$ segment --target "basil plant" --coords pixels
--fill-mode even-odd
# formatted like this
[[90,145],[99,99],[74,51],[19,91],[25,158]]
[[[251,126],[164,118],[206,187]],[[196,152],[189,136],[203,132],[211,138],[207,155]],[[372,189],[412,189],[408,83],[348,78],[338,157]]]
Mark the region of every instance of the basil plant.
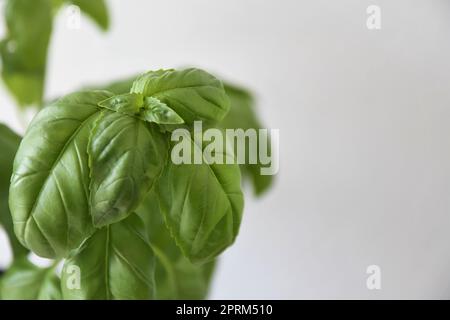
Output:
[[[161,70],[147,72],[133,79],[114,83],[102,89],[89,89],[73,93],[47,104],[35,117],[22,138],[4,126],[0,126],[0,165],[0,221],[9,237],[14,257],[12,265],[0,278],[0,299],[202,299],[206,297],[217,256],[234,242],[239,231],[244,205],[241,179],[245,178],[253,184],[255,194],[259,195],[271,185],[271,177],[259,175],[259,165],[217,164],[176,164],[171,161],[171,152],[175,143],[170,134],[179,127],[191,131],[196,120],[216,128],[261,128],[260,123],[254,113],[252,96],[245,91],[222,82],[203,70],[190,68],[182,70]],[[30,252],[54,261],[48,268],[38,267],[27,259]],[[204,145],[191,141],[192,149],[204,150]],[[224,157],[234,157],[234,153],[227,150]]]

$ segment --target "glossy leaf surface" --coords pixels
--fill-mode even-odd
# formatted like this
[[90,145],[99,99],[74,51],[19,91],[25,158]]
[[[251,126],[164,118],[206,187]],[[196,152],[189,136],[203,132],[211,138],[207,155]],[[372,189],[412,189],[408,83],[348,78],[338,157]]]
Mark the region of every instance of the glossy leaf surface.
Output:
[[[161,210],[165,216],[166,222],[171,233],[185,256],[189,258],[191,262],[206,262],[211,260],[234,242],[239,230],[244,203],[241,187],[241,179],[238,164],[208,164],[204,157],[201,164],[174,164],[173,161],[169,161],[161,177],[157,187]],[[202,147],[195,144],[191,139],[191,135],[185,135],[185,139],[189,139],[191,144],[193,153],[203,151]],[[224,159],[235,156],[233,154],[223,153]]]
[[168,148],[167,137],[162,134],[155,125],[150,124],[137,118],[120,113],[107,111],[102,113],[91,135],[88,149],[90,169],[90,208],[95,226],[99,227],[122,220],[138,207],[144,196],[153,185],[160,174],[167,160],[167,152]]
[[89,172],[87,148],[90,133],[100,114],[97,103],[107,98],[111,93],[101,91],[76,93],[65,97],[54,104],[43,109],[34,119],[21,143],[15,159],[13,174],[11,182],[9,203],[17,236],[22,243],[37,254],[44,257],[64,257],[71,250],[79,246],[82,241],[94,231],[89,206]]

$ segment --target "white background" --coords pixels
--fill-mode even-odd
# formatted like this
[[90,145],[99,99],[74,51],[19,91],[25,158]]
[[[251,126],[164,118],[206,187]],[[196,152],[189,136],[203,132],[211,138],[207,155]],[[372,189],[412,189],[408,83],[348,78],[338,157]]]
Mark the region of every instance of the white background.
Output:
[[[213,285],[212,298],[450,298],[450,0],[389,0],[382,1],[350,0],[282,0],[178,0],[110,0],[113,28],[104,35],[84,18],[79,31],[66,28],[67,16],[63,11],[57,19],[50,50],[46,96],[50,98],[72,91],[83,85],[104,82],[146,70],[191,65],[202,67],[225,78],[248,86],[257,95],[261,115],[269,128],[280,128],[280,155],[281,167],[275,187],[262,199],[248,198],[242,228],[236,244],[224,254]],[[0,88],[0,120],[21,132],[9,95]],[[382,271],[382,290],[370,292],[366,287],[366,266],[378,264]],[[372,32],[366,28],[366,7],[372,4],[381,6],[382,30]],[[5,264],[8,256],[3,248],[2,260]]]

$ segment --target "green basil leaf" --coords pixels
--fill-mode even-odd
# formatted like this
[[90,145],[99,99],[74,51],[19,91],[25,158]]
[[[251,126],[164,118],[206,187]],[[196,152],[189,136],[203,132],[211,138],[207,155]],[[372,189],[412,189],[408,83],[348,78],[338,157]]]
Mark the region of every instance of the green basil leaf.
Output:
[[[259,119],[255,111],[255,105],[253,97],[248,91],[230,84],[225,84],[225,90],[230,99],[231,105],[230,111],[226,116],[221,123],[221,127],[228,129],[244,129],[242,130],[253,129],[258,130],[263,128]],[[259,196],[269,189],[273,182],[273,175],[261,175],[260,171],[262,167],[261,163],[253,164],[247,164],[240,165],[243,176],[251,181],[254,193]],[[270,153],[270,141],[267,146]],[[258,146],[259,144],[259,134],[258,137]],[[246,149],[248,152],[249,148]]]
[[[62,273],[62,289],[64,299],[152,299],[154,295],[154,255],[147,238],[142,220],[134,214],[119,223],[109,225],[99,230],[88,239],[66,260]],[[75,266],[79,270],[80,284],[79,288],[69,286],[73,274],[69,270]]]
[[14,257],[18,257],[27,253],[27,251],[18,241],[14,233],[13,223],[8,204],[9,186],[13,165],[14,157],[19,146],[21,138],[6,126],[0,123],[0,169],[0,223],[4,228],[8,236],[12,249]]
[[99,27],[105,31],[109,28],[109,17],[107,8],[104,0],[68,0],[73,4],[78,6],[82,12],[91,18]]
[[144,103],[144,97],[140,94],[129,93],[117,95],[100,102],[99,106],[113,111],[133,116],[139,114],[140,110]]
[[57,300],[61,299],[61,295],[60,280],[55,271],[55,267],[45,268],[41,268],[32,264],[25,257],[15,261],[11,267],[1,278],[0,287],[0,297],[4,300]]
[[132,93],[128,93],[124,94],[120,94],[107,99],[99,103],[99,106],[110,110],[128,115],[137,117],[142,120],[159,124],[181,124],[185,122],[177,113],[165,104],[159,101],[157,98],[149,97],[144,98],[142,94]]
[[106,113],[99,120],[92,133],[88,147],[91,174],[90,195],[91,214],[95,226],[99,227],[122,220],[135,210],[160,174],[167,160],[168,152],[167,137],[160,132],[157,127],[133,117],[118,113]]
[[32,104],[41,104],[43,95],[44,83],[46,66],[47,50],[52,29],[52,2],[49,0],[8,0],[5,9],[5,18],[7,31],[5,39],[0,43],[0,54],[2,62],[2,77],[6,85],[20,105],[24,106]]
[[240,225],[244,203],[241,187],[241,178],[238,164],[226,164],[229,157],[235,156],[227,152],[219,153],[223,156],[224,164],[208,164],[209,160],[202,156],[203,148],[195,144],[187,130],[181,136],[190,143],[193,154],[198,152],[203,158],[201,164],[175,164],[170,160],[164,170],[157,187],[160,205],[170,231],[185,256],[192,262],[206,262],[211,260],[235,241]]
[[31,123],[21,143],[15,159],[10,191],[9,201],[16,234],[21,243],[38,255],[49,258],[66,256],[69,251],[79,246],[84,239],[94,231],[88,202],[89,190],[89,172],[87,148],[90,133],[100,113],[97,104],[112,95],[103,91],[92,91],[72,94],[41,110]]
[[191,68],[179,71],[173,70],[161,70],[148,72],[136,79],[131,89],[131,93],[138,93],[142,94],[146,97],[151,97],[155,98],[175,111],[185,122],[189,124],[196,120],[202,120],[221,121],[229,109],[229,100],[224,90],[222,82],[208,73],[199,69]]
[[185,121],[173,110],[165,104],[160,101],[156,98],[150,97],[145,98],[145,102],[142,112],[141,110],[140,118],[146,121],[164,125],[169,124],[181,124]]
[[151,191],[137,211],[137,213],[145,223],[147,231],[156,259],[155,271],[156,299],[190,299],[205,299],[209,290],[211,280],[211,276],[214,270],[215,261],[210,262],[200,265],[191,264],[188,259],[184,257],[180,250],[176,245],[174,240],[171,236],[160,211],[158,199],[155,192]]

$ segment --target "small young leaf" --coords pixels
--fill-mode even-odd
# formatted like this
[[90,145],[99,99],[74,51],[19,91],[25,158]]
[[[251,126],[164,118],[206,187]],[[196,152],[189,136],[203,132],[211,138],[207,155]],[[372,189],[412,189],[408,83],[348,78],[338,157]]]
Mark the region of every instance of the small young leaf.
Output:
[[159,101],[157,98],[149,97],[144,98],[143,94],[133,93],[126,93],[117,95],[100,102],[99,106],[106,109],[117,112],[136,117],[144,121],[160,124],[180,124],[184,123],[183,119],[173,110],[165,104]]
[[144,97],[140,94],[129,93],[117,95],[100,102],[99,106],[113,111],[129,115],[134,116],[139,114],[140,110],[144,103]]
[[202,120],[221,121],[229,109],[229,100],[220,81],[208,73],[199,69],[191,68],[179,71],[173,70],[161,70],[148,72],[139,77],[133,84],[130,92],[143,94],[146,97],[151,97],[156,98],[162,103],[174,110],[185,122],[189,124],[196,120]]
[[21,243],[40,256],[51,258],[66,256],[69,251],[79,246],[82,241],[94,231],[89,206],[89,173],[87,147],[90,133],[100,113],[98,106],[99,102],[111,96],[109,92],[97,91],[76,93],[72,94],[41,110],[30,125],[21,143],[15,159],[9,198],[10,207],[16,234]]
[[90,168],[90,209],[95,227],[101,227],[121,220],[128,216],[138,205],[160,174],[167,160],[168,139],[155,126],[133,117],[118,113],[107,112],[100,118],[91,135],[88,149]]
[[159,124],[181,124],[185,121],[173,110],[165,104],[160,101],[156,98],[152,97],[146,97],[144,107],[139,117],[144,120],[149,122],[153,122]]
[[[142,221],[137,215],[133,214],[126,219],[118,223],[110,225],[99,230],[88,239],[66,260],[62,273],[62,290],[64,299],[140,299],[154,299],[154,255],[146,236]],[[71,271],[74,265],[78,268],[80,277],[79,288],[72,286],[71,277],[75,276]]]

